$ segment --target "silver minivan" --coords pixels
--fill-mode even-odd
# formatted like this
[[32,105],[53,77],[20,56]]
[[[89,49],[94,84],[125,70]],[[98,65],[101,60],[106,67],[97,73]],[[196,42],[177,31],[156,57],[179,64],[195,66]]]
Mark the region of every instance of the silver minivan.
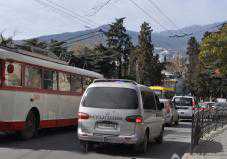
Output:
[[164,105],[160,103],[158,97],[148,87],[141,85],[129,80],[121,80],[113,79],[107,80],[103,80],[95,80],[86,90],[81,100],[78,115],[78,136],[82,149],[86,152],[91,145],[100,143],[123,144],[135,145],[134,146],[137,151],[144,153],[146,152],[148,143],[154,140],[159,143],[162,143],[164,127],[164,122],[162,110]]
[[194,110],[196,104],[195,99],[194,97],[190,96],[174,96],[172,100],[172,102],[177,110],[178,112],[178,116],[179,114],[180,119],[192,119],[193,114],[193,110]]

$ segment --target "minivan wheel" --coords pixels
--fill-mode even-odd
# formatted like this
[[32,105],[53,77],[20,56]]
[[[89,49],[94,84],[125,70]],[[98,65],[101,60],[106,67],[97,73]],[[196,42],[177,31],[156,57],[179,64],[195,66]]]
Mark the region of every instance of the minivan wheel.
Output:
[[137,153],[146,153],[148,148],[148,134],[146,133],[144,137],[143,142],[140,144],[135,145],[135,149]]

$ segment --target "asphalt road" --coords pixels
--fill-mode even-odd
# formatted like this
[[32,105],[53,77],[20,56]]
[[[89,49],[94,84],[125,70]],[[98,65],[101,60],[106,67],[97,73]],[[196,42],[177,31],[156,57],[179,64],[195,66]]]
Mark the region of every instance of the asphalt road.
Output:
[[127,146],[120,145],[114,146],[105,145],[94,148],[94,149],[86,154],[82,153],[79,147],[78,141],[76,136],[75,129],[71,128],[58,129],[46,130],[41,131],[39,137],[26,141],[19,140],[15,134],[0,134],[0,159],[86,159],[100,159],[123,158],[160,158],[167,159],[172,158],[174,159],[181,158],[184,153],[189,149],[190,138],[191,124],[190,122],[182,122],[176,127],[166,127],[165,130],[164,140],[163,144],[152,144],[148,153],[143,155],[135,154],[132,148]]

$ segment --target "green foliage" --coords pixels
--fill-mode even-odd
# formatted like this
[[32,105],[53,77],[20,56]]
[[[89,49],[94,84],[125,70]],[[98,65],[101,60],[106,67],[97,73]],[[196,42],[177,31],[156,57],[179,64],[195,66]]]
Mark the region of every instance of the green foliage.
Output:
[[[116,19],[116,22],[110,25],[110,27],[109,31],[105,34],[107,38],[107,47],[109,51],[114,52],[118,54],[115,61],[117,62],[118,78],[122,78],[122,74],[124,78],[124,76],[127,76],[127,72],[128,68],[127,67],[129,64],[129,56],[131,51],[133,47],[133,45],[129,36],[126,32],[126,28],[124,26],[124,18],[119,18],[121,19]],[[122,72],[123,69],[123,74]]]
[[32,39],[24,40],[24,44],[22,45],[29,47],[37,47],[43,49],[45,49],[47,47],[47,43],[40,41],[37,39],[36,38]]
[[200,59],[202,61],[203,65],[210,68],[214,70],[215,69],[219,68],[220,70],[221,75],[227,77],[227,24],[225,24],[218,32],[212,33],[205,37],[202,42],[201,46]]
[[189,61],[187,78],[187,82],[188,86],[193,94],[199,96],[208,97],[210,96],[215,97],[219,97],[227,93],[226,88],[222,84],[222,79],[227,77],[227,39],[227,25],[225,24],[219,31],[211,33],[207,32],[205,33],[200,46],[199,45],[194,38],[191,38],[188,43],[188,49]]
[[65,61],[69,61],[72,57],[73,52],[72,51],[68,51],[66,45],[65,47],[65,42],[61,41],[53,40],[52,39],[48,45],[48,51],[52,52],[53,53],[61,60]]
[[5,38],[1,33],[0,38],[0,44],[1,46],[5,46],[5,47],[13,44],[13,42],[12,38]]
[[200,81],[197,80],[202,79],[197,77],[200,76],[201,67],[199,59],[199,54],[200,50],[199,48],[200,46],[198,42],[195,37],[191,37],[188,41],[187,46],[187,52],[188,58],[189,63],[187,67],[186,82],[189,89],[194,95],[198,93],[198,85],[197,85]]
[[151,40],[151,32],[152,32],[151,28],[148,23],[144,22],[141,26],[141,29],[139,37],[139,45],[136,49],[131,57],[132,65],[137,68],[135,68],[135,74],[137,77],[137,82],[148,85],[157,85],[161,83],[162,77],[161,71],[164,69],[164,65],[163,64],[159,62],[159,59],[157,55],[154,55],[154,47]]

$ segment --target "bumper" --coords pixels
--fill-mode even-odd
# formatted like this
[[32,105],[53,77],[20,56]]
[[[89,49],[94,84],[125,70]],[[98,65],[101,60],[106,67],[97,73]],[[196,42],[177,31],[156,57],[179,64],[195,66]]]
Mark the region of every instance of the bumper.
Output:
[[192,116],[193,112],[191,111],[186,110],[188,111],[180,111],[179,109],[178,114],[180,119],[192,119],[192,117],[193,115]]
[[25,124],[26,123],[22,121],[14,122],[10,122],[0,121],[0,131],[4,132],[11,131],[18,131],[23,129]]
[[192,115],[179,115],[179,118],[182,119],[192,119]]
[[171,124],[172,122],[172,115],[170,114],[165,114],[164,119],[164,123],[167,124]]
[[79,140],[84,141],[94,142],[101,143],[119,144],[136,144],[141,142],[143,140],[139,139],[136,135],[127,136],[115,135],[107,135],[93,134],[83,133],[79,133],[78,136]]

